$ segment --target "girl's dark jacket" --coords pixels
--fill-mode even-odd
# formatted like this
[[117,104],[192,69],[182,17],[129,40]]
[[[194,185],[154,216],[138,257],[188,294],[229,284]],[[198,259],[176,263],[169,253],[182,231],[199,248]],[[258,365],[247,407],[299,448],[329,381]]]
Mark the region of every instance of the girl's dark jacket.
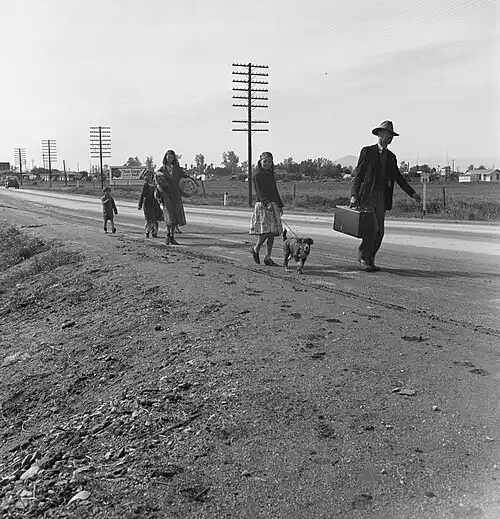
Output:
[[155,197],[155,186],[145,182],[141,193],[138,205],[139,209],[143,208],[145,220],[152,221],[152,220],[161,221],[163,220],[163,213],[159,204]]
[[[355,171],[355,175],[351,190],[351,195],[357,197],[360,207],[362,208],[366,207],[370,199],[374,189],[377,176],[381,174],[381,163],[379,150],[377,144],[362,148]],[[387,149],[387,161],[386,165],[387,177],[387,185],[385,191],[385,206],[386,210],[392,210],[393,199],[394,181],[410,196],[414,195],[415,191],[401,174],[398,167],[395,154]]]
[[267,172],[263,170],[259,170],[254,174],[253,180],[257,198],[258,201],[266,205],[270,202],[275,202],[281,209],[284,205],[279,195],[274,175],[271,171]]

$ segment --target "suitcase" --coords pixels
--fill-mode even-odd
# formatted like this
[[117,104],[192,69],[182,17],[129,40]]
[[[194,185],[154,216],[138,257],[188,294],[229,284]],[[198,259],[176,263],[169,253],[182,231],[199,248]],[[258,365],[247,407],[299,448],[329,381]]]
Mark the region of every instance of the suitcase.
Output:
[[337,206],[334,208],[333,225],[333,230],[359,238],[367,237],[371,233],[374,226],[374,214],[366,210],[353,209],[346,206]]

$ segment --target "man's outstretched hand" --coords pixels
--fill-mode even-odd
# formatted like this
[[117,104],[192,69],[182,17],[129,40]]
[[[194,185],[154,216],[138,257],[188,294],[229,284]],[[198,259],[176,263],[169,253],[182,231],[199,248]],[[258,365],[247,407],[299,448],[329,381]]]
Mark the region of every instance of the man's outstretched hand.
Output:
[[418,193],[415,193],[412,195],[412,199],[419,203],[420,201],[421,203],[421,198],[419,194]]

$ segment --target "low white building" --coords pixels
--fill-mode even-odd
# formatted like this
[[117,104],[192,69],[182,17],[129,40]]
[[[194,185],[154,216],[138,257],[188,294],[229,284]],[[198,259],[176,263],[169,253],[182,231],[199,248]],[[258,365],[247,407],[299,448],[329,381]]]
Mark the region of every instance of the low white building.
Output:
[[500,169],[475,169],[473,170],[469,170],[464,173],[459,175],[459,182],[467,183],[474,182],[500,182]]

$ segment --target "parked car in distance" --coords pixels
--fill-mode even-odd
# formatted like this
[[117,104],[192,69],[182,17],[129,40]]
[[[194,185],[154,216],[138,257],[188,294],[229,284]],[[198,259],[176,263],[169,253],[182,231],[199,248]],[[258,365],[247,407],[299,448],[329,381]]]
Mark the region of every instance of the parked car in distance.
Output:
[[9,178],[5,180],[5,188],[14,187],[15,189],[19,189],[19,181],[15,178]]

